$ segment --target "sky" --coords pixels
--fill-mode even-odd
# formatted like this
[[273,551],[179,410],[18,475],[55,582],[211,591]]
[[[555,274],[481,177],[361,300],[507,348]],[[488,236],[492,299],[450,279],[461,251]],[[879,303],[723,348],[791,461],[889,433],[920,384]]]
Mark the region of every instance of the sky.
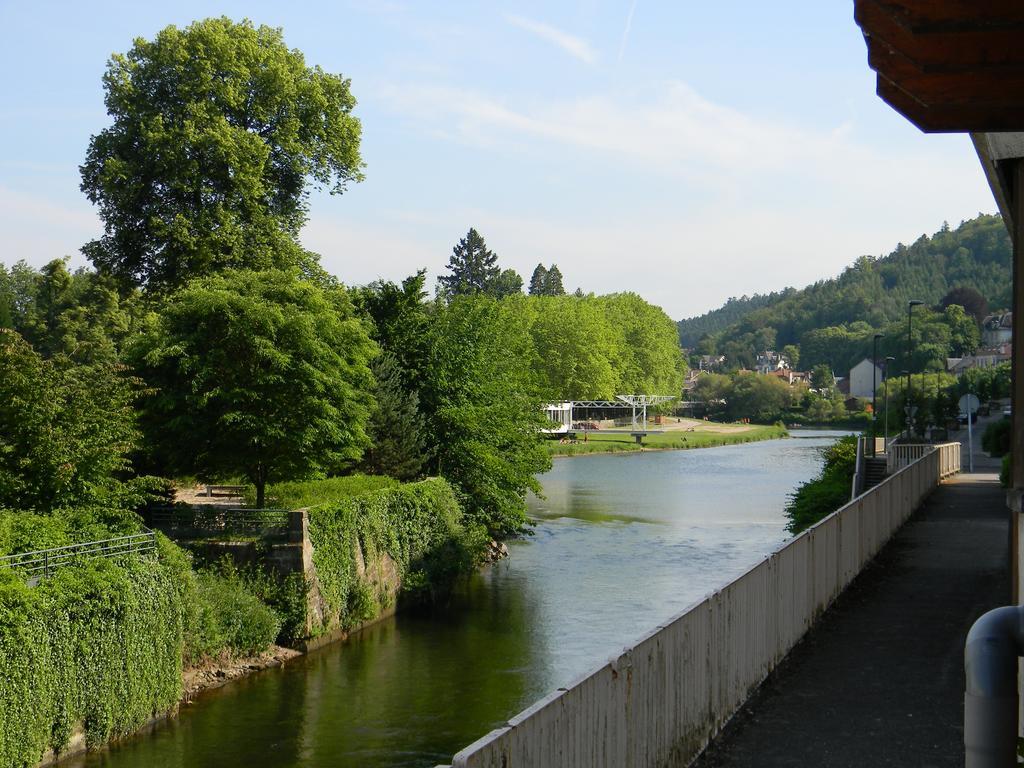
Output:
[[0,264],[23,259],[36,267],[63,256],[85,265],[79,247],[102,231],[102,223],[79,189],[79,171],[90,137],[108,125],[101,80],[109,56],[167,26],[220,15],[283,28],[285,41],[312,63],[349,78],[362,124],[366,180],[339,196],[313,192],[303,244],[321,255],[324,267],[348,284],[400,279],[426,267],[430,286],[444,270],[453,247],[471,226],[483,235],[504,268],[515,268],[527,282],[536,264],[558,264],[567,289],[599,293],[634,291],[678,319],[704,313],[731,297],[801,286],[835,275],[861,255],[877,255],[995,207],[968,136],[923,134],[878,99],[851,1],[793,0],[783,3],[677,0],[494,2],[340,0],[336,2],[27,2],[0,0],[0,232]]

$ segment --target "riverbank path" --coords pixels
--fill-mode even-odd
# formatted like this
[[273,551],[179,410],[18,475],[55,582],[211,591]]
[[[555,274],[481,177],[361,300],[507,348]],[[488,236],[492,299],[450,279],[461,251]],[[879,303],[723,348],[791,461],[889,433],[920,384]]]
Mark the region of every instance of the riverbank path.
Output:
[[993,473],[956,476],[939,488],[832,606],[719,735],[695,765],[699,768],[770,768],[782,766],[881,767],[885,766],[962,767],[964,763],[963,734],[963,646],[969,626],[986,610],[1009,603],[1008,548],[1008,515],[1004,494]]

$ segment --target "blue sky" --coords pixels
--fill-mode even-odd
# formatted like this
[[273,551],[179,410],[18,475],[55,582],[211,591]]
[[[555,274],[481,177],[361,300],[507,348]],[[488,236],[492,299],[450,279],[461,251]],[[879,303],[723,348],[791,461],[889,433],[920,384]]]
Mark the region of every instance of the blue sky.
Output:
[[528,277],[536,263],[558,263],[568,288],[603,293],[632,289],[678,318],[712,309],[728,297],[802,285],[835,274],[861,254],[877,254],[995,207],[967,136],[925,136],[876,98],[863,42],[849,2],[718,2],[626,0],[614,2],[333,2],[329,3],[141,2],[29,3],[0,0],[0,66],[5,75],[0,120],[0,262],[27,261],[37,266],[65,254],[84,264],[77,248],[100,231],[99,219],[78,188],[78,169],[90,136],[107,125],[100,79],[108,57],[165,26],[220,14],[283,28],[287,44],[303,51],[308,62],[351,78],[363,127],[367,179],[342,196],[314,195],[303,242],[322,256],[324,265],[348,284],[403,277],[424,266],[433,278],[444,269],[453,244],[472,226],[482,233],[502,264]]

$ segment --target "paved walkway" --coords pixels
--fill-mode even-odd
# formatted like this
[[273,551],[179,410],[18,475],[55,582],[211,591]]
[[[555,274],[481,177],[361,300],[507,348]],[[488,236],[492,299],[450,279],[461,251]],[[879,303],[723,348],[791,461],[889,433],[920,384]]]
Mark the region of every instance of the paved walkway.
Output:
[[958,476],[934,491],[922,508],[870,564],[731,722],[696,765],[701,768],[796,766],[878,768],[884,766],[963,767],[962,737],[963,697],[963,641],[970,626],[980,614],[1010,600],[1007,570],[1008,521],[1003,492],[992,474]]

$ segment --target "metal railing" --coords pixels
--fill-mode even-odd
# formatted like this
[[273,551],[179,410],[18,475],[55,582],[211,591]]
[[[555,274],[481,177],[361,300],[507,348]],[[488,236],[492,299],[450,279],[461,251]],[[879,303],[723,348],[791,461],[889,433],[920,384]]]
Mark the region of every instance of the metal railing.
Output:
[[226,538],[234,536],[270,538],[288,537],[290,514],[286,509],[258,509],[208,506],[198,506],[152,507],[144,513],[144,518],[150,527],[161,531],[173,538],[207,539]]
[[141,533],[108,539],[72,544],[59,547],[13,554],[0,557],[0,569],[14,570],[24,575],[28,581],[35,582],[42,578],[47,578],[60,568],[78,564],[88,559],[103,558],[112,559],[124,556],[149,554],[158,551],[154,532],[148,529]]

